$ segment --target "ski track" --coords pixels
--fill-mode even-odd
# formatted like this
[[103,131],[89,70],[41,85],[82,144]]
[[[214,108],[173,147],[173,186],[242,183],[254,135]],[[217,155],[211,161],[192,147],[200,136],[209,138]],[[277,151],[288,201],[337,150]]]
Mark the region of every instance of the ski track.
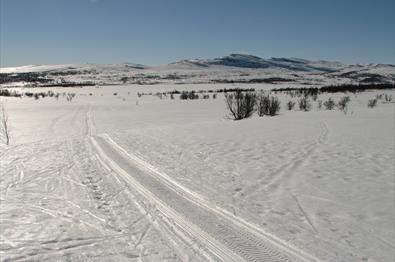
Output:
[[5,177],[0,177],[1,201],[0,211],[1,227],[0,249],[1,261],[18,261],[32,260],[36,261],[65,259],[88,260],[95,256],[105,261],[107,256],[118,261],[137,259],[157,259],[167,257],[171,260],[178,260],[172,255],[161,256],[159,251],[146,246],[147,242],[151,243],[154,235],[159,250],[166,244],[161,237],[157,237],[158,232],[152,233],[151,226],[146,214],[141,215],[130,195],[124,190],[126,186],[108,175],[108,170],[103,169],[89,141],[89,136],[95,132],[91,106],[81,106],[57,119],[50,127],[51,132],[57,132],[60,127],[66,124],[73,128],[72,138],[40,141],[14,147],[3,153],[6,157],[1,159],[2,173]]
[[[36,204],[26,205],[16,202],[13,207],[56,219],[60,223],[72,224],[81,232],[95,231],[95,235],[88,237],[70,237],[64,232],[52,239],[20,241],[2,238],[1,243],[7,244],[7,248],[0,248],[2,252],[12,251],[8,258],[14,260],[36,260],[43,257],[64,256],[70,250],[93,247],[105,242],[108,250],[111,254],[120,254],[112,240],[117,239],[127,239],[131,244],[131,250],[137,250],[138,254],[128,256],[142,259],[147,256],[144,240],[153,229],[160,233],[183,261],[197,260],[224,261],[319,261],[315,257],[290,245],[259,227],[208,201],[202,196],[190,190],[138,157],[128,152],[119,145],[107,134],[97,136],[91,104],[84,106],[79,106],[70,112],[63,114],[50,124],[50,131],[56,135],[61,126],[66,124],[72,127],[73,131],[72,137],[66,140],[55,139],[52,143],[61,145],[64,159],[61,166],[52,166],[50,162],[37,167],[34,175],[26,176],[24,172],[24,163],[17,161],[14,168],[7,164],[7,173],[15,174],[2,195],[5,200],[9,199],[8,193],[12,191],[11,198],[19,193],[19,186],[28,187],[32,184],[41,183],[46,193],[45,198]],[[327,129],[323,123],[321,133],[317,141],[305,147],[297,158],[281,167],[269,183],[274,184],[288,172],[302,165],[326,139]],[[117,218],[121,211],[113,209],[113,205],[121,194],[126,195],[142,214],[126,224]],[[107,178],[96,175],[98,164],[112,179],[120,187],[110,195],[104,189]],[[81,203],[73,201],[73,192],[77,192],[80,188],[89,193]],[[59,201],[64,207],[59,208],[43,205],[47,201]],[[23,195],[39,199],[41,192],[25,191]],[[140,229],[125,234],[124,228],[136,227]],[[44,230],[44,226],[40,226],[37,232]],[[254,193],[254,188],[249,188],[250,192]],[[23,250],[22,254],[18,254],[17,250]]]
[[183,231],[207,250],[205,255],[215,260],[228,261],[317,261],[317,259],[306,253],[295,248],[267,233],[257,226],[247,222],[223,209],[214,206],[195,193],[187,189],[145,162],[138,158],[129,154],[112,140],[107,134],[97,138],[90,137],[102,160],[144,198],[153,204],[161,215],[172,222],[173,226]]

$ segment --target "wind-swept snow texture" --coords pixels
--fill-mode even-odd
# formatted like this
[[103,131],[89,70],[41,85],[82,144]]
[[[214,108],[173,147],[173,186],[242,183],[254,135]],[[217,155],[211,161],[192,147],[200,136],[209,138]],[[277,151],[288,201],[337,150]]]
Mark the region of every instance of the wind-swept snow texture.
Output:
[[[367,108],[367,101],[382,93],[392,94],[392,91],[371,91],[350,95],[349,112],[319,110],[315,101],[311,112],[282,110],[278,116],[233,121],[228,118],[223,96],[219,94],[217,99],[189,101],[164,99],[152,96],[137,97],[136,92],[154,92],[181,89],[179,85],[168,84],[151,86],[118,86],[97,88],[53,89],[59,92],[74,92],[78,95],[70,102],[60,99],[3,98],[8,111],[11,130],[11,146],[1,146],[0,207],[0,260],[17,261],[31,260],[46,261],[73,260],[118,261],[392,261],[395,253],[394,152],[394,103],[380,103],[374,109]],[[183,86],[187,89],[217,89],[222,85]],[[278,94],[282,105],[295,98]],[[336,101],[345,94],[331,94]],[[319,95],[318,100],[326,100],[328,95]]]

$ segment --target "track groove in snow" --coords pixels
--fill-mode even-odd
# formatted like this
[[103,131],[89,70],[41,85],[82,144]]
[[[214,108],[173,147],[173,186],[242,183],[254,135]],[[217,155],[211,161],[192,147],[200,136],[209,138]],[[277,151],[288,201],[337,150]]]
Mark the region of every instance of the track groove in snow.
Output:
[[317,259],[302,251],[295,248],[267,233],[257,226],[235,216],[227,211],[212,205],[202,197],[184,187],[142,160],[130,154],[114,142],[106,133],[98,139],[91,137],[91,141],[105,164],[115,171],[115,173],[121,177],[146,200],[156,208],[160,214],[173,224],[174,230],[180,230],[199,246],[205,248],[200,252],[207,252],[203,256],[214,260],[231,261],[317,261]]

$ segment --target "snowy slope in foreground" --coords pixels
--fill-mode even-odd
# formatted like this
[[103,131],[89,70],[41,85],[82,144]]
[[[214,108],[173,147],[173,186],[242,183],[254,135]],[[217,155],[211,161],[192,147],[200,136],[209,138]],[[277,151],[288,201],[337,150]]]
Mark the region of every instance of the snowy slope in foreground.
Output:
[[[0,253],[3,260],[84,260],[117,261],[143,260],[154,261],[199,261],[213,259],[229,261],[236,259],[274,261],[336,261],[393,261],[395,240],[394,221],[395,214],[394,197],[394,103],[380,103],[373,110],[366,106],[368,100],[385,91],[362,92],[352,96],[348,112],[319,110],[315,101],[311,112],[282,110],[278,116],[229,121],[221,93],[216,99],[190,101],[162,99],[150,96],[137,97],[136,92],[146,92],[147,86],[113,86],[100,88],[91,87],[63,90],[80,94],[71,102],[49,98],[37,100],[25,98],[6,98],[12,131],[12,146],[1,149],[0,212]],[[149,86],[151,92],[176,89],[177,85]],[[282,104],[295,98],[278,94]],[[345,94],[331,95],[337,101]],[[327,100],[327,95],[319,95],[318,100]],[[206,89],[214,89],[213,85],[207,85]]]

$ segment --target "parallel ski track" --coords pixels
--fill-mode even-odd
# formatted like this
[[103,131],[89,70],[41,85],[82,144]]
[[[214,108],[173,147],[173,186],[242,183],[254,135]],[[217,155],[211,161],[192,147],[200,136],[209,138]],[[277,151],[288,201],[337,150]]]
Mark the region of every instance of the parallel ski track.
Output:
[[290,245],[284,241],[266,232],[260,227],[234,215],[226,210],[211,203],[198,194],[190,190],[138,157],[128,152],[120,146],[106,133],[96,138],[90,136],[93,145],[104,162],[108,166],[147,201],[154,206],[165,219],[173,224],[175,232],[181,230],[184,238],[188,236],[187,242],[195,242],[202,257],[208,260],[231,261],[319,261],[315,257]]

